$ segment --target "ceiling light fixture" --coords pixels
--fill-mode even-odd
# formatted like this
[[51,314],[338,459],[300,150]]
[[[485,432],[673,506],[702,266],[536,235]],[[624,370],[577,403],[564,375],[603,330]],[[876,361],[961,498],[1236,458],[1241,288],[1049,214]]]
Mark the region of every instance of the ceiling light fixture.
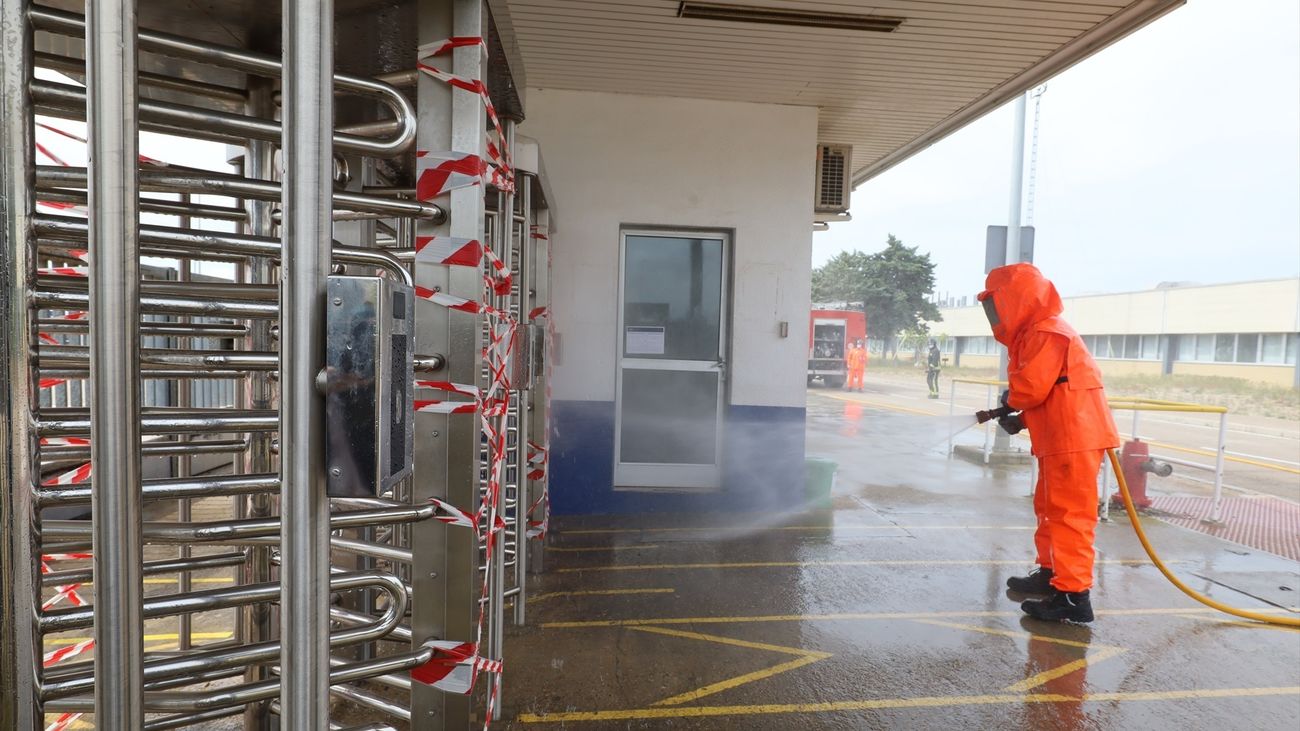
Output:
[[893,32],[903,23],[904,18],[873,15],[807,11],[746,5],[698,2],[687,0],[680,3],[678,17],[711,20],[797,26],[876,32]]

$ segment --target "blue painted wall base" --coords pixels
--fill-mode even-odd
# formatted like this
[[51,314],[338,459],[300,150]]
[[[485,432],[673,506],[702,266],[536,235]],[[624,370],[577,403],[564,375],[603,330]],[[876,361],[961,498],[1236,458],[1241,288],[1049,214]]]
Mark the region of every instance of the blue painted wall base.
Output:
[[613,488],[615,403],[598,401],[555,401],[551,403],[550,484],[552,512],[557,515],[628,514],[722,510],[759,513],[804,502],[806,412],[804,408],[729,405],[724,430],[723,489],[705,494],[691,494],[638,491],[617,491]]

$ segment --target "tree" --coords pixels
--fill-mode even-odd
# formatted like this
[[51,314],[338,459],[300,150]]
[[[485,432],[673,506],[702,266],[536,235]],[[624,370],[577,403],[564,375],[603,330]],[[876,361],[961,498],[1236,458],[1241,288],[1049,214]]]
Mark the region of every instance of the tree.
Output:
[[886,353],[892,351],[897,358],[897,335],[904,331],[928,333],[926,322],[936,322],[942,319],[936,305],[926,298],[935,290],[934,264],[929,253],[922,254],[890,234],[884,250],[870,254],[857,251],[840,253],[812,273],[813,301],[842,301],[861,304],[868,316],[868,336],[884,340]]

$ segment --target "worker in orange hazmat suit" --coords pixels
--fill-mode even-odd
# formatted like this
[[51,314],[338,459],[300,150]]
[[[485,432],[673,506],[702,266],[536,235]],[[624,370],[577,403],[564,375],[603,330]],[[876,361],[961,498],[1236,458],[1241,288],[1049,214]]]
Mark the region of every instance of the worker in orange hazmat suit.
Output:
[[862,340],[857,340],[846,355],[846,362],[849,373],[848,389],[862,392],[865,369],[867,364],[867,353]]
[[1119,446],[1118,434],[1106,400],[1100,371],[1077,332],[1060,317],[1064,307],[1054,286],[1034,265],[1022,263],[995,268],[988,274],[985,290],[979,295],[995,338],[1009,349],[1008,388],[1003,395],[1004,405],[1020,412],[1000,419],[1000,425],[1011,434],[1028,427],[1033,453],[1039,461],[1039,476],[1035,492],[1037,570],[1025,577],[1013,577],[1006,582],[1013,591],[1045,597],[1022,602],[1022,609],[1032,617],[1045,620],[1087,622],[1093,619],[1089,591],[1093,581],[1094,541],[1098,502],[1097,475],[1106,449]]

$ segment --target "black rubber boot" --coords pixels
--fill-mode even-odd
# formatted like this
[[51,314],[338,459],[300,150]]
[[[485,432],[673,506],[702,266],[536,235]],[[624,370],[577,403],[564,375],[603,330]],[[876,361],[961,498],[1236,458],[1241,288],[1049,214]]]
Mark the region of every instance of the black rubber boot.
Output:
[[1050,582],[1054,575],[1051,569],[1040,567],[1024,577],[1011,577],[1006,582],[1009,589],[1016,592],[1024,594],[1046,595],[1055,591]]
[[1081,623],[1090,623],[1094,618],[1088,591],[1071,593],[1054,590],[1050,596],[1042,600],[1033,600],[1022,602],[1021,609],[1033,618],[1046,621]]

